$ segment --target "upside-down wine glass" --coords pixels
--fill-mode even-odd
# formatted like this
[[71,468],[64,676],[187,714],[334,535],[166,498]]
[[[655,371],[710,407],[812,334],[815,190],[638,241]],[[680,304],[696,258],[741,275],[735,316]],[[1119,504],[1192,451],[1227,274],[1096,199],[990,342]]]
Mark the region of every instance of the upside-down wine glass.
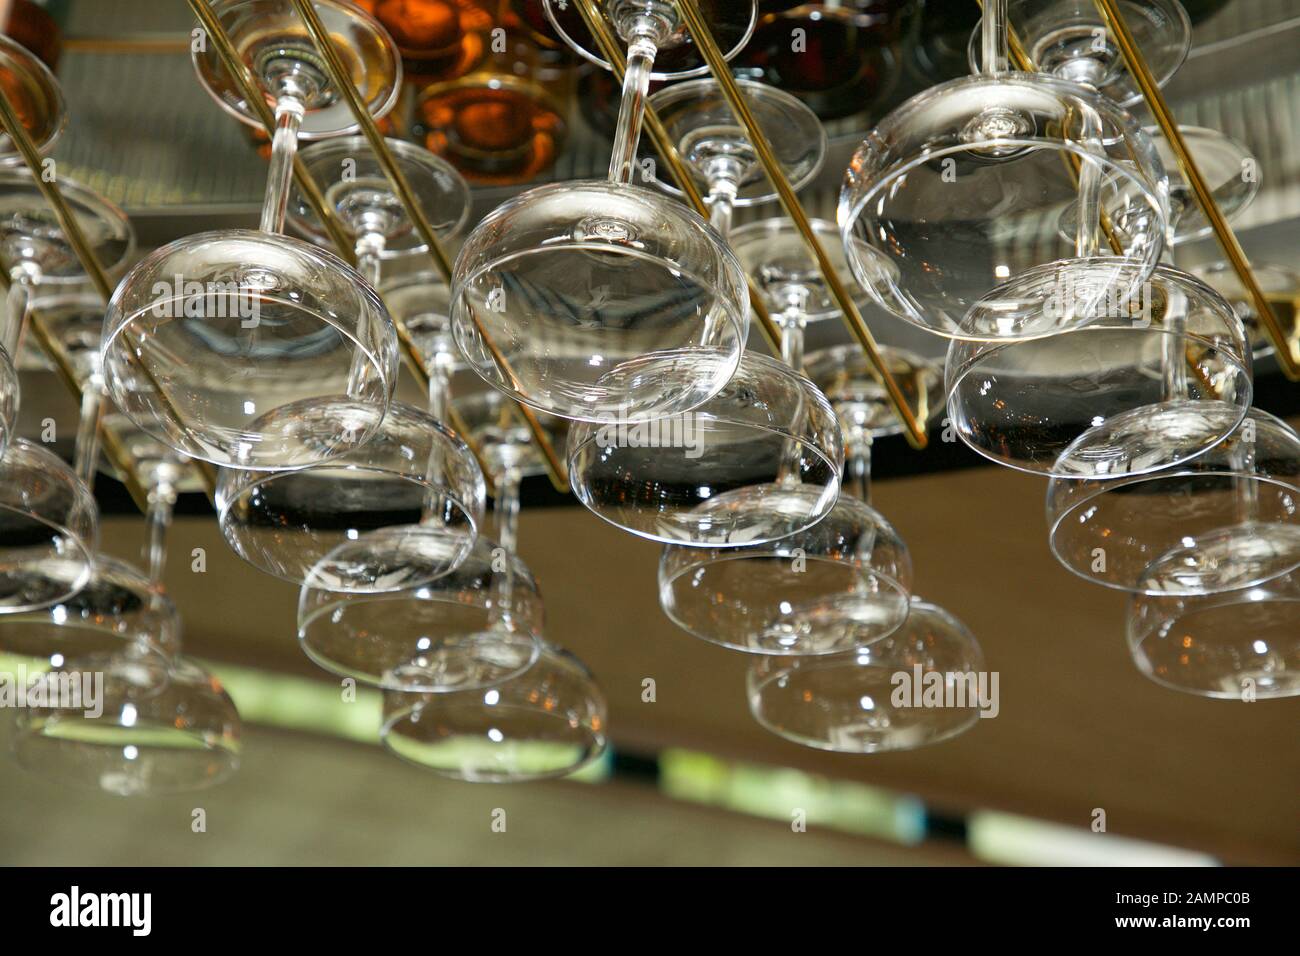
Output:
[[[1050,549],[1065,568],[1095,584],[1144,594],[1188,596],[1257,587],[1300,566],[1295,530],[1300,524],[1300,438],[1288,425],[1262,410],[1251,408],[1241,420],[1232,406],[1224,404],[1214,412],[1229,436],[1209,450],[1177,466],[1146,474],[1125,474],[1082,481],[1055,477],[1047,488],[1047,511]],[[1169,556],[1179,550],[1177,561]]]
[[544,622],[542,601],[531,573],[514,554],[512,542],[520,476],[545,470],[524,426],[512,415],[513,402],[493,390],[458,401],[457,406],[484,449],[498,484],[499,545],[481,534],[468,555],[448,574],[421,587],[379,594],[341,593],[318,585],[316,576],[309,576],[300,593],[298,638],[305,653],[326,670],[384,689],[417,692],[441,692],[487,686],[518,675],[536,661]]
[[[1167,180],[1154,143],[1130,115],[1094,90],[1058,77],[1009,71],[1004,0],[987,0],[982,41],[987,52],[981,74],[948,82],[916,95],[885,117],[861,145],[849,166],[837,213],[846,255],[860,282],[886,310],[940,336],[975,341],[1005,341],[1045,336],[1091,320],[1086,314],[1045,308],[1066,285],[1093,299],[1133,300],[1159,260],[1166,226]],[[1082,210],[1075,233],[1062,236],[1057,223],[1068,210]],[[1108,251],[1100,244],[1102,211],[1107,210]],[[881,256],[892,268],[880,271]]]
[[[659,564],[660,604],[668,617],[693,636],[737,650],[772,655],[830,655],[881,639],[898,629],[908,614],[912,564],[905,544],[887,520],[865,502],[842,494],[817,523],[768,542],[721,547],[667,546]],[[807,321],[839,315],[823,280],[794,227],[769,219],[734,231],[731,243],[782,329],[782,350],[788,373],[797,377],[824,404],[822,393],[793,370],[802,368],[804,331]],[[690,111],[690,99],[669,88],[651,99],[665,98],[664,124],[678,135],[679,148],[689,145],[693,133],[726,161],[712,160],[709,187],[717,222],[727,225],[738,184],[761,178],[747,193],[759,201],[773,198],[743,131],[722,124],[730,115],[708,116],[721,96],[713,84],[692,93],[701,106]],[[759,124],[770,140],[778,140],[778,131],[798,130],[801,124],[821,129],[810,109],[786,94],[772,95],[756,84],[745,84],[747,99],[763,101]],[[780,460],[772,494],[751,498],[750,520],[767,507],[787,515],[796,501],[789,474],[779,473],[792,459]],[[792,135],[779,141],[800,144],[824,142],[815,136]],[[692,149],[679,150],[696,167],[704,164]],[[814,172],[818,164],[808,160],[803,163]],[[812,175],[791,178],[800,185]],[[692,414],[710,411],[713,401]]]
[[[803,746],[848,753],[867,753],[912,749],[944,740],[972,727],[978,717],[974,695],[956,700],[956,689],[972,690],[967,674],[983,680],[983,654],[970,632],[948,612],[913,595],[904,621],[891,633],[842,653],[815,657],[771,657],[754,661],[747,672],[750,713],[769,731]],[[846,448],[845,481],[841,502],[870,502],[871,445],[875,438],[898,434],[902,427],[883,388],[871,374],[857,346],[838,346],[809,355],[805,368],[834,406],[844,431]],[[922,422],[932,419],[942,407],[942,371],[934,363],[901,349],[882,347],[882,357]],[[929,683],[954,694],[953,706],[928,707],[920,689]],[[898,699],[899,673],[915,692]],[[833,620],[813,624],[834,631]]]
[[[816,525],[835,506],[843,452],[834,416],[821,393],[797,371],[802,328],[786,331],[786,345],[793,350],[784,361],[745,351],[734,375],[718,394],[689,412],[643,422],[612,414],[593,422],[575,422],[570,429],[568,456],[570,485],[579,501],[596,515],[626,531],[658,541],[713,549],[769,543]],[[736,123],[714,80],[699,80],[661,91],[652,98],[691,173],[706,187],[713,225],[725,239],[734,206],[767,201],[775,196],[744,130]],[[824,156],[825,139],[814,113],[795,98],[760,84],[744,82],[741,87],[768,139],[782,142],[776,156],[792,180],[804,185],[815,174]],[[801,137],[781,137],[790,127],[805,132]]]
[[[1006,12],[1029,60],[1039,72],[1090,86],[1125,108],[1139,105],[1144,100],[1140,89],[1128,71],[1122,53],[1114,43],[1094,0],[1008,0]],[[1191,23],[1179,0],[1120,0],[1118,5],[1154,78],[1163,87],[1184,63],[1191,46]],[[983,58],[981,26],[975,27],[967,49],[971,70],[979,72]]]
[[[542,604],[529,570],[480,534],[466,555],[447,554],[448,575],[423,586],[390,593],[343,593],[325,586],[319,571],[307,575],[300,592],[299,639],[305,653],[326,670],[382,688],[431,691],[498,680],[530,665],[536,653],[528,650],[542,626]],[[441,276],[427,272],[409,272],[394,277],[382,287],[384,299],[415,341],[429,377],[430,415],[442,422],[450,400],[450,380],[460,360],[452,342],[448,313],[449,291]],[[476,397],[456,406],[483,448],[495,448],[501,443],[488,428],[490,416],[472,414],[488,407]],[[513,403],[493,390],[484,397],[500,399],[492,408],[507,421]],[[371,546],[365,537],[383,537],[381,531],[338,546],[346,554]],[[501,635],[515,635],[502,643]]]
[[[231,548],[259,569],[296,584],[341,591],[399,591],[427,583],[448,572],[471,551],[483,510],[485,490],[481,471],[468,446],[440,420],[445,408],[444,376],[430,369],[430,412],[395,401],[376,432],[344,456],[294,471],[223,470],[218,478],[217,501],[220,526]],[[356,243],[359,267],[371,283],[378,284],[383,262],[418,255],[427,251],[368,145],[359,137],[314,145],[303,152],[303,161],[325,188],[325,196]],[[415,145],[392,143],[394,155],[415,192],[423,214],[448,239],[468,216],[469,196],[465,181],[444,161]],[[305,421],[347,414],[347,402],[328,401],[274,408],[268,416]],[[290,204],[296,226],[321,243],[328,238],[300,195]]]
[[[1243,323],[1252,351],[1255,365],[1274,354],[1275,348],[1260,318],[1252,296],[1245,288],[1232,265],[1228,261],[1221,260],[1192,267],[1187,270],[1228,300]],[[1294,346],[1300,325],[1300,271],[1282,265],[1255,260],[1251,262],[1251,270],[1271,309]]]
[[[343,455],[375,433],[382,421],[395,384],[398,347],[392,321],[372,288],[357,271],[327,251],[282,235],[297,140],[355,132],[355,120],[330,83],[320,57],[289,0],[220,0],[212,5],[240,55],[275,106],[277,123],[260,231],[228,230],[196,234],[161,247],[136,265],[114,294],[104,323],[104,374],[112,398],[132,422],[183,454],[226,467],[267,471],[299,468]],[[344,0],[313,0],[313,5],[352,72],[366,107],[378,117],[393,106],[399,86],[400,68],[393,42],[371,16]],[[192,54],[201,83],[224,109],[250,125],[260,122],[208,42]],[[328,403],[332,414],[310,414]]]
[[[94,467],[93,451],[83,454],[75,471],[37,444],[16,438],[0,459],[0,613],[36,612],[70,599],[92,580],[98,537],[98,515],[88,482]],[[30,173],[23,169],[0,170],[0,251],[11,276],[3,336],[6,344],[17,350],[32,296],[57,289],[61,294],[85,280],[80,263]],[[118,272],[134,247],[134,232],[121,210],[82,185],[64,180],[60,187],[88,240],[91,251],[111,275]],[[97,386],[86,389],[79,432],[93,438],[102,400]],[[82,330],[81,366],[94,365],[83,357],[95,351]]]
[[[65,289],[87,282],[80,261],[29,170],[24,168],[0,169],[0,256],[9,274],[3,333],[0,337],[0,442],[7,440],[17,413],[18,387],[10,359],[20,356],[28,309],[34,296],[54,289]],[[118,277],[135,249],[135,237],[127,217],[116,205],[74,180],[60,178],[59,189],[86,238],[91,251],[109,276]]]
[[[490,384],[540,411],[578,420],[648,421],[691,410],[719,393],[736,370],[749,326],[742,269],[715,230],[692,210],[632,183],[648,80],[678,75],[653,72],[659,51],[683,53],[689,42],[671,3],[614,1],[602,8],[629,47],[620,118],[607,180],[556,183],[529,190],[491,212],[466,239],[455,264],[452,292],[453,332],[470,367]],[[752,24],[753,3],[719,5],[725,21],[740,7]]]
[[[1222,535],[1212,535],[1166,553],[1146,568],[1128,607],[1127,635],[1132,659],[1144,675],[1171,689],[1199,696],[1248,701],[1300,696],[1300,571],[1294,569],[1261,582],[1231,589],[1197,593],[1171,593],[1159,589],[1190,566],[1204,563],[1205,544],[1222,544]],[[1243,532],[1231,535],[1236,549],[1255,552],[1254,562],[1264,550],[1289,553],[1290,563],[1300,561],[1300,525],[1272,525],[1263,543]]]
[[[0,83],[8,100],[39,153],[47,155],[66,125],[66,108],[60,86],[48,67],[23,46],[6,36],[0,35]],[[28,287],[25,283],[14,289],[15,276],[11,274],[9,315],[0,338],[0,454],[13,435],[18,413],[19,389],[16,367],[18,361],[22,326],[13,321],[14,297],[23,295]],[[24,161],[7,134],[0,133],[0,167],[19,166]],[[12,246],[5,250],[5,258],[19,279],[26,276]]]
[[[442,683],[421,693],[385,690],[381,738],[384,746],[401,758],[444,776],[474,782],[521,782],[566,776],[598,758],[607,747],[605,698],[585,665],[570,653],[545,640],[541,634],[541,602],[530,575],[514,554],[518,531],[520,479],[525,470],[537,472],[542,464],[526,430],[511,423],[503,396],[494,395],[481,402],[460,403],[470,420],[483,424],[478,436],[494,469],[499,547],[490,549],[498,600],[487,630],[441,643],[437,667],[425,669],[426,677]],[[522,603],[523,609],[536,611],[530,620],[521,619],[514,608]]]
[[[18,714],[12,748],[20,764],[46,779],[126,797],[193,791],[220,783],[238,768],[241,725],[237,710],[219,681],[200,664],[181,654],[181,617],[161,586],[167,539],[184,462],[172,450],[131,425],[122,415],[109,415],[104,424],[118,432],[149,495],[145,552],[148,575],[113,557],[97,555],[94,576],[79,593],[59,605],[0,624],[0,645],[38,656],[49,669],[40,677],[47,691],[45,702]],[[60,687],[91,685],[101,688],[95,707],[59,696]]]
[[1151,473],[1189,461],[1223,441],[1243,419],[1252,399],[1251,361],[1242,323],[1223,297],[1192,276],[1162,264],[1142,284],[1139,297],[1122,304],[1091,287],[1062,289],[1057,300],[1044,305],[1044,312],[1064,312],[1069,329],[1051,336],[1008,342],[951,341],[946,370],[949,418],[960,439],[984,457],[1018,470],[1066,480],[1102,479]]
[[981,714],[980,686],[993,691],[979,644],[967,628],[946,610],[913,596],[906,621],[892,635],[842,654],[810,657],[759,657],[750,665],[746,679],[751,716],[765,729],[797,745],[828,751],[859,754],[910,750],[944,741],[973,727]]

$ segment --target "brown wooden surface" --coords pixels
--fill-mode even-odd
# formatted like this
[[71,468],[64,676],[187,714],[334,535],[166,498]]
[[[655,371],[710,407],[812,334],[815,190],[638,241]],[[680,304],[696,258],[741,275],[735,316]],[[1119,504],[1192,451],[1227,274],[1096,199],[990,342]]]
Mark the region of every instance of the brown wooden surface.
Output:
[[[874,500],[912,546],[918,594],[945,606],[965,621],[984,646],[988,666],[1001,674],[1001,714],[951,742],[915,753],[864,757],[821,754],[770,737],[750,720],[743,696],[745,660],[676,631],[657,608],[655,578],[659,547],[616,531],[577,507],[524,512],[520,550],[540,581],[548,605],[548,636],[589,662],[609,698],[613,739],[622,750],[645,753],[680,746],[918,793],[933,805],[958,812],[974,808],[1001,809],[1087,828],[1094,808],[1105,808],[1110,832],[1206,851],[1228,861],[1300,862],[1300,751],[1296,746],[1300,701],[1241,703],[1197,699],[1165,690],[1136,673],[1122,638],[1125,596],[1081,582],[1056,565],[1046,548],[1042,480],[991,468],[880,483]],[[188,647],[198,655],[320,677],[299,652],[294,637],[295,588],[257,574],[227,551],[212,520],[182,519],[175,530],[168,584],[186,616]],[[104,535],[108,549],[131,556],[139,539],[139,520],[109,519]],[[188,552],[199,545],[208,549],[207,574],[190,573]],[[642,704],[639,690],[645,676],[657,681],[657,703]]]

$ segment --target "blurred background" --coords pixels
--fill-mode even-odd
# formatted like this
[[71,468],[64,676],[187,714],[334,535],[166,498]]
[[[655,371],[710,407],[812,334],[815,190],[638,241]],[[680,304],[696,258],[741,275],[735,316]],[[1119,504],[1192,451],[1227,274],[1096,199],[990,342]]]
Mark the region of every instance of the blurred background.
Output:
[[[850,757],[804,750],[767,734],[748,717],[742,659],[678,632],[659,611],[654,578],[660,548],[611,529],[536,478],[525,487],[520,550],[547,598],[548,634],[589,663],[609,699],[612,751],[573,780],[520,788],[443,782],[395,760],[378,748],[379,698],[362,690],[354,702],[300,654],[295,637],[296,588],[261,575],[227,550],[203,496],[185,495],[172,536],[167,587],[186,619],[186,646],[223,680],[245,720],[242,770],[219,790],[184,797],[125,800],[58,789],[6,763],[0,771],[0,863],[19,865],[174,864],[1294,864],[1300,861],[1300,710],[1294,700],[1242,704],[1193,698],[1158,687],[1134,670],[1123,641],[1125,597],[1075,580],[1047,553],[1041,480],[983,466],[952,442],[915,453],[898,438],[877,445],[875,499],[913,549],[917,592],[957,613],[978,638],[1001,686],[1001,713],[954,740],[914,753]],[[10,0],[5,29],[55,67],[68,101],[71,125],[54,153],[61,170],[123,205],[140,231],[142,250],[205,228],[255,225],[265,177],[265,144],[215,106],[194,79],[188,52],[192,17],[184,0]],[[811,214],[832,220],[843,166],[873,120],[921,88],[966,73],[966,44],[979,12],[975,0],[862,0],[825,6],[764,3],[758,34],[733,67],[801,95],[825,118],[832,145],[822,176],[802,197]],[[525,73],[542,87],[497,112],[478,133],[527,144],[488,169],[452,155],[475,185],[476,217],[531,183],[604,175],[617,94],[608,76],[558,48],[534,2],[452,0],[445,59],[414,78],[387,132],[441,148],[431,104],[483,70]],[[1300,3],[1290,0],[1185,2],[1196,28],[1190,59],[1165,90],[1180,123],[1211,126],[1250,146],[1262,170],[1261,195],[1234,225],[1250,257],[1300,268]],[[70,450],[77,411],[50,371],[27,370],[22,384],[28,432],[53,417]],[[121,487],[106,479],[97,488],[104,511],[103,550],[134,560],[144,539],[141,519]],[[1257,405],[1299,422],[1300,392],[1266,365],[1257,370]],[[867,317],[880,340],[942,356],[944,344],[874,311]],[[504,22],[512,41],[502,61],[474,46],[473,36]],[[808,27],[812,52],[793,64],[779,54],[793,21]],[[1220,257],[1212,241],[1178,249],[1185,265]],[[809,347],[846,338],[842,329],[816,327]],[[768,206],[739,220],[777,214]]]

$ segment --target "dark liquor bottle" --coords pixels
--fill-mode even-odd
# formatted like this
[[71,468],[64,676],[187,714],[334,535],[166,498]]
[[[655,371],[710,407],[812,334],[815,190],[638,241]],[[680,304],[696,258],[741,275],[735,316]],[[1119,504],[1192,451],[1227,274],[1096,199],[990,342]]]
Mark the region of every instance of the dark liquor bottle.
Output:
[[944,3],[926,2],[921,11],[918,39],[912,50],[912,62],[920,79],[929,84],[969,75],[968,46],[972,32],[981,19],[980,6],[976,3]]
[[824,120],[860,113],[877,103],[892,86],[895,76],[895,57],[889,45],[899,36],[914,7],[913,3],[861,1],[837,6],[802,4],[783,11],[763,13],[752,38],[736,60],[738,71],[775,85],[802,99]]
[[544,0],[501,0],[500,23],[508,29],[520,32],[533,42],[547,59],[558,64],[576,65],[581,59],[556,33],[545,14]]
[[564,142],[568,129],[562,113],[563,89],[573,71],[552,67],[535,44],[524,34],[498,27],[491,32],[487,59],[471,75],[438,82],[426,87],[417,98],[414,136],[431,151],[446,158],[471,182],[500,185],[528,182],[553,165]]
[[62,34],[56,19],[42,5],[30,0],[9,0],[9,2],[0,2],[0,11],[8,10],[0,29],[3,33],[24,46],[45,63],[52,71],[56,71],[62,48]]
[[413,85],[421,86],[436,80],[453,78],[468,73],[482,62],[487,48],[487,34],[494,22],[484,3],[467,0],[356,0],[358,4],[370,12],[391,34],[401,54],[407,80]]

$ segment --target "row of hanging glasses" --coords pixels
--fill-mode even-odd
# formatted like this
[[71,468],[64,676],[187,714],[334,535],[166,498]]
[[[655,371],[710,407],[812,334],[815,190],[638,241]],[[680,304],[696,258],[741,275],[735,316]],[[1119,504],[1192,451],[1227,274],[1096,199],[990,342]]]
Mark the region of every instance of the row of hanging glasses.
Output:
[[[89,285],[76,250],[11,138],[6,139],[0,176],[0,252],[8,275],[3,344],[0,355],[4,450],[0,463],[5,499],[0,507],[4,559],[0,571],[0,651],[30,663],[29,708],[17,710],[10,744],[17,762],[43,775],[123,795],[192,788],[224,779],[238,763],[240,717],[218,681],[182,652],[180,615],[161,587],[168,532],[182,465],[177,455],[114,414],[104,414],[99,354],[106,302]],[[82,395],[73,469],[38,444],[14,435],[18,396],[16,364],[32,362],[24,351],[24,329],[36,333]],[[128,446],[148,498],[145,570],[98,551],[98,515],[92,490],[98,468],[100,427],[121,447]],[[66,122],[65,104],[53,75],[21,46],[0,37],[0,65],[7,78],[8,106],[38,152],[46,154]],[[63,178],[57,188],[87,247],[106,275],[120,278],[135,249],[135,234],[123,211],[88,187]],[[92,718],[59,693],[83,674],[101,678],[100,714]]]
[[[913,594],[908,546],[869,500],[872,442],[903,430],[879,375],[856,346],[804,353],[805,328],[842,312],[798,227],[781,217],[732,228],[733,213],[777,197],[751,135],[761,134],[793,189],[809,184],[823,167],[828,140],[810,107],[772,86],[737,80],[757,127],[740,124],[671,1],[545,2],[547,21],[576,54],[610,69],[582,15],[596,13],[627,48],[621,103],[607,179],[539,185],[501,204],[467,234],[451,269],[420,269],[469,223],[470,188],[448,159],[396,138],[378,155],[365,128],[394,108],[410,56],[371,14],[346,0],[194,0],[214,17],[275,115],[261,229],[201,232],[155,250],[128,270],[134,235],[117,207],[76,183],[58,183],[101,270],[119,281],[107,305],[86,291],[85,265],[30,173],[13,167],[0,177],[10,289],[0,369],[4,564],[0,564],[0,650],[42,661],[49,681],[92,671],[107,674],[108,703],[98,717],[57,705],[22,713],[13,748],[23,765],[123,795],[197,787],[222,779],[238,762],[239,717],[217,681],[180,653],[180,619],[161,588],[167,526],[187,461],[216,465],[214,500],[223,537],[245,562],[299,587],[298,642],[324,670],[383,692],[382,743],[401,758],[459,780],[530,780],[568,774],[599,756],[608,742],[605,699],[585,665],[546,638],[542,593],[517,554],[520,482],[551,467],[535,437],[563,444],[572,493],[604,522],[664,546],[657,581],[663,612],[687,634],[749,656],[748,705],[762,727],[801,745],[853,754],[908,749],[950,738],[976,723],[978,707],[900,707],[892,692],[897,673],[937,674],[949,686],[986,669],[979,643],[953,615]],[[810,227],[855,297],[950,341],[945,368],[899,348],[879,356],[921,423],[946,413],[958,438],[991,461],[1048,477],[1049,545],[1060,563],[1089,580],[1131,593],[1128,638],[1138,668],[1169,687],[1212,696],[1297,694],[1300,437],[1251,403],[1251,348],[1266,349],[1222,264],[1192,276],[1170,264],[1172,249],[1208,230],[1161,141],[1125,110],[1139,99],[1091,4],[990,0],[972,48],[973,73],[907,100],[871,130],[847,170],[837,222]],[[24,319],[63,352],[83,393],[75,470],[13,433]],[[147,573],[96,552],[97,426],[129,451],[147,495]],[[4,65],[26,92],[23,126],[46,149],[64,124],[56,81],[20,46],[4,44]],[[1240,146],[1210,130],[1185,130],[1226,214],[1240,211],[1253,195]],[[1153,69],[1166,81],[1187,53],[1188,23],[1176,1],[1129,4]],[[263,111],[209,40],[193,53],[198,80],[228,113],[259,129]],[[709,213],[697,215],[640,144],[646,105],[652,106]],[[724,56],[737,55],[755,27],[754,3],[698,3]],[[751,288],[780,329],[779,358],[748,350]],[[402,345],[417,353],[428,393],[421,407],[393,399]],[[328,36],[369,119],[354,114],[307,16]],[[1007,8],[1037,72],[1011,71]],[[472,370],[490,390],[452,397],[453,373]],[[495,541],[486,535],[487,488],[492,488]],[[319,189],[293,185],[296,164]]]
[[[1133,659],[1142,673],[1169,687],[1204,696],[1251,700],[1300,694],[1295,570],[1300,566],[1295,495],[1300,485],[1300,440],[1288,425],[1252,405],[1252,359],[1268,353],[1258,315],[1239,304],[1246,298],[1222,262],[1199,270],[1199,278],[1173,267],[1173,250],[1210,232],[1167,142],[1128,122],[1126,176],[1136,170],[1164,207],[1153,240],[1159,259],[1132,256],[1147,207],[1100,158],[1094,137],[1077,163],[1080,196],[1055,221],[1057,235],[1076,237],[1076,257],[1059,266],[1046,319],[1063,324],[1061,333],[979,342],[959,334],[949,349],[946,373],[949,415],[963,441],[997,462],[1047,476],[1048,543],[1060,564],[1089,581],[1131,593],[1126,634]],[[1012,0],[1008,8],[1030,62],[1057,79],[1080,83],[1098,98],[1103,149],[1118,147],[1121,131],[1099,107],[1136,103],[1141,98],[1095,6]],[[1253,158],[1243,147],[1213,130],[1182,129],[1183,138],[1224,216],[1234,217],[1247,206],[1259,187]],[[1158,83],[1167,82],[1184,60],[1191,41],[1187,16],[1175,0],[1136,4],[1127,18]],[[1027,297],[1042,298],[1037,277],[1013,268],[1010,278],[979,302],[969,315],[1017,315]],[[981,63],[1005,57],[986,29],[999,14],[991,4],[985,13]],[[1269,282],[1285,284],[1285,276],[1266,269]],[[1276,290],[1293,299],[1297,286]]]

